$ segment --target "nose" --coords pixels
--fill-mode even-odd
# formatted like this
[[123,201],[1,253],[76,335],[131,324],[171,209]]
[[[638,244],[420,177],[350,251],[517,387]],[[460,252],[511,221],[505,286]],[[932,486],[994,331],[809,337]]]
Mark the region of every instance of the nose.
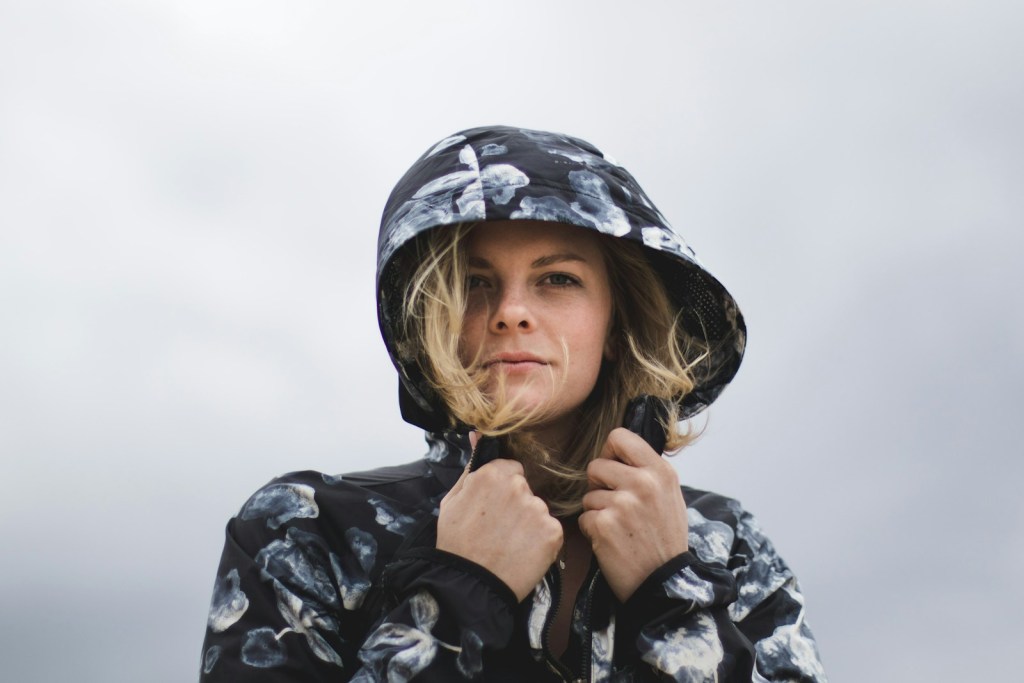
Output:
[[489,324],[490,331],[494,333],[504,333],[512,330],[531,331],[535,326],[535,321],[526,300],[524,292],[511,288],[505,288],[501,292]]

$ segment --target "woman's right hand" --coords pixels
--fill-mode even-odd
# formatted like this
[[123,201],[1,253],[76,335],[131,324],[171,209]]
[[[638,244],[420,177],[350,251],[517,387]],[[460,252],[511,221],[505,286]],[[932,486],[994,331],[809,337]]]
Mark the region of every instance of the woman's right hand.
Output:
[[557,557],[563,542],[562,526],[549,512],[543,500],[532,493],[520,462],[507,459],[497,459],[472,472],[467,469],[441,502],[437,532],[437,548],[463,557],[485,567],[510,587],[519,602],[523,600],[534,588]]

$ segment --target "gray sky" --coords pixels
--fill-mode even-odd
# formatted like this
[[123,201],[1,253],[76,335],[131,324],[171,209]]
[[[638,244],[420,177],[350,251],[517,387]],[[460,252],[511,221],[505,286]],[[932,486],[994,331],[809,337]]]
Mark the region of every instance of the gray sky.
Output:
[[735,383],[711,409],[705,437],[675,461],[685,482],[735,496],[755,512],[801,580],[827,669],[834,681],[1003,680],[1024,633],[1019,568],[1024,562],[1020,407],[1024,406],[1023,231],[1024,10],[1012,2],[703,3],[622,2],[410,3],[5,0],[0,6],[0,539],[0,658],[6,681],[193,681],[225,522],[253,490],[275,475],[300,468],[338,472],[415,459],[422,437],[399,419],[394,375],[375,327],[373,273],[377,221],[390,187],[421,152],[446,134],[475,125],[502,123],[575,133],[622,161],[742,305],[750,331],[747,359]]

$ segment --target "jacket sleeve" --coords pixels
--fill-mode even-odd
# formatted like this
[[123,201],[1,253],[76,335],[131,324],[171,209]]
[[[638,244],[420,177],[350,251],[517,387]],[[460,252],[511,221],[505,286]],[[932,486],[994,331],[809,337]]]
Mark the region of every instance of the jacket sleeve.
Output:
[[414,550],[393,559],[371,590],[378,545],[374,520],[360,520],[329,542],[315,522],[312,488],[292,483],[273,483],[258,492],[229,524],[212,600],[201,661],[201,682],[312,683],[320,681],[448,681],[469,678],[480,672],[484,651],[503,648],[511,635],[516,600],[511,590],[489,572],[466,560],[432,549]]
[[615,662],[621,680],[648,681],[683,681],[702,680],[824,683],[826,679],[814,639],[804,620],[804,603],[795,578],[751,516],[731,500],[732,513],[724,521],[704,517],[697,509],[690,509],[690,549],[654,572],[618,611]]
[[416,676],[416,681],[444,681],[482,679],[485,652],[502,651],[508,644],[512,633],[517,602],[511,589],[483,567],[455,555],[431,548],[421,548],[405,554],[387,567],[382,582],[388,604],[396,605],[363,643],[359,657],[364,666],[354,680],[367,683],[382,681],[404,681]]

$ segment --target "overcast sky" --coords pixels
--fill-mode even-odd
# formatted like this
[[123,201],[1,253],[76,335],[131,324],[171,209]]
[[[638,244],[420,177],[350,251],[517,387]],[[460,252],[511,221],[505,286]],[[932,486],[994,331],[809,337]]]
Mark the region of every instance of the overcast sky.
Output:
[[749,330],[748,355],[735,382],[711,409],[704,438],[675,460],[684,482],[737,497],[756,514],[802,582],[813,627],[832,681],[1005,680],[1024,635],[1024,508],[1020,505],[1024,366],[1024,225],[1024,10],[1014,2],[533,2],[291,2],[192,0],[0,0],[0,666],[9,681],[170,682],[194,680],[224,525],[251,492],[275,475],[300,468],[339,472],[414,459],[423,452],[421,435],[398,417],[395,376],[377,332],[372,291],[379,214],[394,182],[428,146],[459,128],[498,123],[562,131],[589,139],[625,165],[743,307]]

